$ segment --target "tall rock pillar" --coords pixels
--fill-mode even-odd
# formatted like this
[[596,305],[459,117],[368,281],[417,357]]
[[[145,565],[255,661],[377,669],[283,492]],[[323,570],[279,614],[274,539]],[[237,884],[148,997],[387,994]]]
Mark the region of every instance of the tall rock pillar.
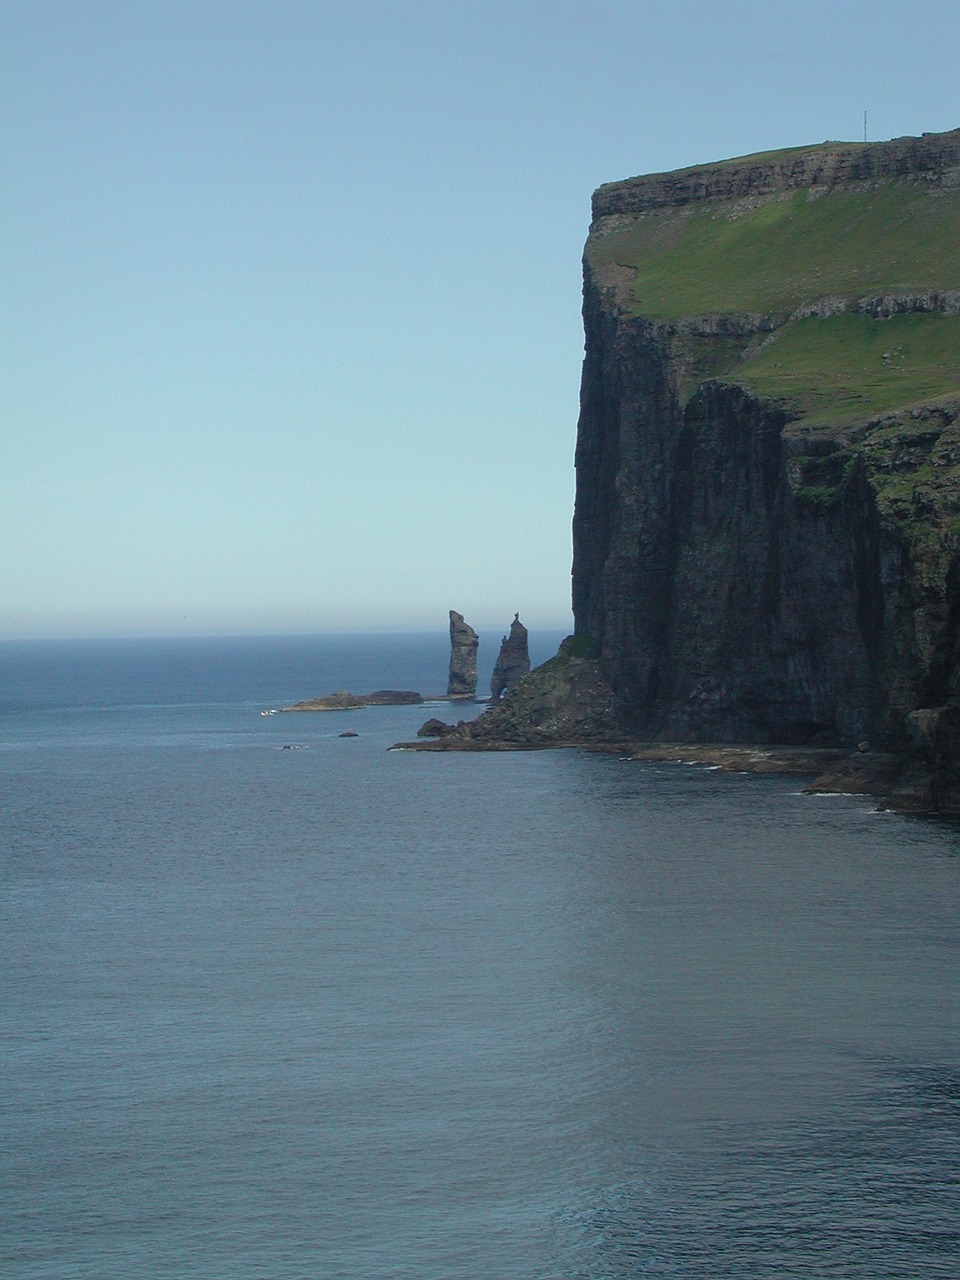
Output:
[[475,697],[477,682],[477,661],[478,639],[477,633],[465,621],[462,615],[453,610],[449,610],[449,618],[451,649],[447,697],[469,699]]

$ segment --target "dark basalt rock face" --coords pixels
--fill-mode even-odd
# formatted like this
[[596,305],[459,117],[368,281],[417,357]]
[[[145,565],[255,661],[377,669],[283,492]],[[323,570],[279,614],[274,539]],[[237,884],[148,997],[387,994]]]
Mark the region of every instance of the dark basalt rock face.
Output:
[[508,636],[503,637],[500,650],[491,681],[491,697],[495,703],[502,694],[530,671],[530,661],[528,647],[528,631],[519,620],[519,615],[515,614]]
[[[755,197],[758,193],[895,175],[899,181],[928,168],[941,182],[960,166],[959,132],[804,158],[737,163],[609,185],[595,194],[595,221],[585,255],[584,316],[586,342],[576,460],[577,486],[574,531],[573,606],[577,635],[594,639],[625,724],[638,736],[678,741],[858,745],[908,754],[916,766],[900,787],[902,807],[960,811],[960,398],[949,396],[861,419],[807,426],[788,400],[754,395],[731,374],[710,373],[720,341],[730,363],[758,348],[784,317],[734,315],[665,320],[640,315],[624,269],[591,255],[591,241],[656,207]],[[953,296],[948,290],[915,303],[950,313]],[[870,312],[868,303],[854,298],[835,305]]]
[[475,697],[477,684],[477,661],[478,637],[473,628],[466,623],[463,616],[454,610],[449,610],[449,617],[451,651],[447,694],[448,698],[469,699]]

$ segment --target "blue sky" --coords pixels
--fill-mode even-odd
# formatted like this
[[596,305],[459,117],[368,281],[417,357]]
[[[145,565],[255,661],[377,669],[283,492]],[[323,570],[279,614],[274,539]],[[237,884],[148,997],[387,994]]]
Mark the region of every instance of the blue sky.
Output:
[[504,629],[517,608],[530,626],[568,626],[574,450],[582,343],[580,259],[593,189],[602,182],[770,148],[862,136],[864,109],[872,140],[960,125],[960,4],[948,2],[535,0],[506,3],[59,2],[0,0],[2,226],[0,366],[0,636],[434,629],[454,606],[476,624]]

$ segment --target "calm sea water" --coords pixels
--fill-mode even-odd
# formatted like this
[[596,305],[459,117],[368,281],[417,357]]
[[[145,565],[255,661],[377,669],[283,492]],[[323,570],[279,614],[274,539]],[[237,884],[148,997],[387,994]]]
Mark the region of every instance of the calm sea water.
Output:
[[[731,776],[695,767],[646,765],[578,752],[448,755],[387,752],[435,709],[383,708],[336,714],[262,717],[258,711],[336,688],[443,687],[447,649],[445,636],[15,645],[0,646],[0,743],[3,1001],[1,1274],[11,1280],[387,1280],[595,1280],[632,1277],[956,1278],[960,1265],[960,829],[874,812],[863,799],[802,797],[794,780]],[[555,648],[556,636],[532,637],[542,658]]]

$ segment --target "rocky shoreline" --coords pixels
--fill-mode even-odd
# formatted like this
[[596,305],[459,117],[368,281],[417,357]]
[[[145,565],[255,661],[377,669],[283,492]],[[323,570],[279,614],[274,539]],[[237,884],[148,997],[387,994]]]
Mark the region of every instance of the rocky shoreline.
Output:
[[904,754],[858,750],[750,744],[684,744],[627,740],[605,741],[571,738],[548,741],[524,741],[454,735],[396,743],[392,750],[439,752],[494,752],[575,749],[618,755],[633,761],[685,764],[744,774],[797,776],[811,779],[802,789],[808,794],[840,794],[869,796],[878,800],[880,808],[915,814],[950,814],[933,803],[929,774]]
[[427,720],[416,740],[396,743],[393,750],[481,752],[556,749],[579,749],[615,754],[637,761],[684,763],[742,773],[790,775],[809,779],[803,789],[812,794],[854,794],[875,797],[882,808],[912,813],[960,814],[960,796],[939,777],[936,769],[914,754],[873,750],[865,743],[859,747],[762,743],[680,743],[647,738],[631,731],[622,710],[596,659],[584,656],[585,646],[574,636],[563,642],[558,655],[529,674],[475,720],[446,724],[436,719]]

